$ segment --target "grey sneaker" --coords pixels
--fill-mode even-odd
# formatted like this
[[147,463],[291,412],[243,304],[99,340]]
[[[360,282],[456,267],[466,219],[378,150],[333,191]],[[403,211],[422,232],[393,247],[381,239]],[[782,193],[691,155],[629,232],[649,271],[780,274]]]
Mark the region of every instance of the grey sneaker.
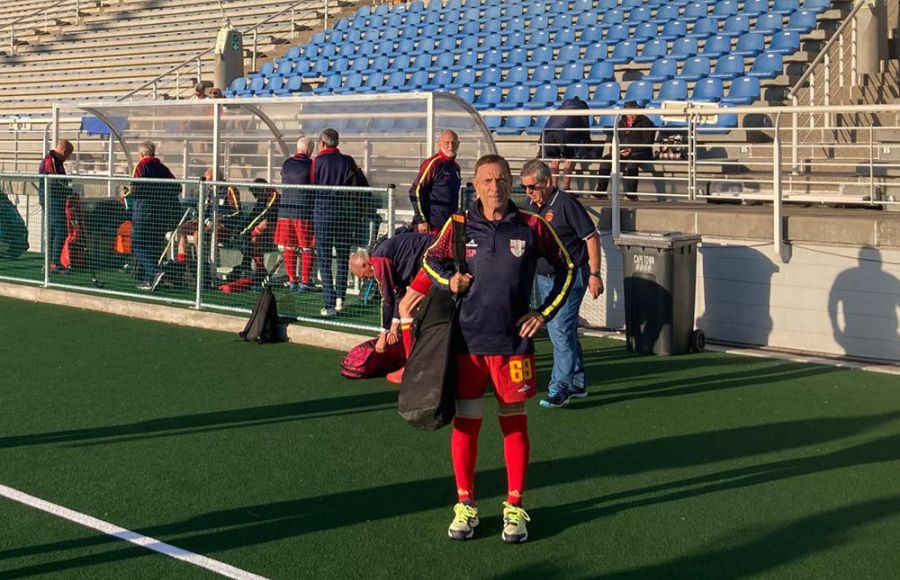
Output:
[[451,539],[458,540],[464,540],[472,538],[474,534],[474,530],[479,524],[479,520],[477,516],[477,507],[461,502],[454,505],[454,518],[449,527],[448,531],[448,535]]
[[503,530],[501,534],[502,540],[507,543],[524,543],[528,538],[526,522],[530,521],[530,517],[524,509],[519,506],[515,506],[507,502],[503,502]]
[[546,399],[542,399],[539,404],[541,408],[559,408],[567,405],[570,401],[572,397],[571,397],[569,389],[565,387],[557,387],[551,389]]
[[573,386],[573,387],[567,389],[569,396],[570,400],[573,399],[577,399],[586,398],[588,395],[586,388],[578,388]]

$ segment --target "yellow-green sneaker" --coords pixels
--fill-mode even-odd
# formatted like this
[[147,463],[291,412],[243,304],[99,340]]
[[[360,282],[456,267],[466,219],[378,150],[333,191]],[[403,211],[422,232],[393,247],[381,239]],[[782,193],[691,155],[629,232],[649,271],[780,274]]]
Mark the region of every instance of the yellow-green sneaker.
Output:
[[528,537],[526,522],[530,521],[530,517],[524,509],[518,506],[513,505],[507,502],[503,502],[503,530],[501,536],[502,540],[507,543],[522,543],[526,541]]
[[461,502],[454,505],[454,518],[449,527],[448,534],[451,539],[458,540],[463,540],[470,539],[474,534],[474,530],[479,524],[479,520],[477,516],[477,508],[466,503]]

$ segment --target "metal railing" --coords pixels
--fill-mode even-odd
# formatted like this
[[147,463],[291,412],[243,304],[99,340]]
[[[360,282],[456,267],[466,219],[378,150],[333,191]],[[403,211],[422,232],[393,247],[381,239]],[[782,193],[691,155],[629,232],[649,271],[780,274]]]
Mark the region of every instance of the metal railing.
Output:
[[[204,70],[204,60],[208,61],[215,49],[214,45],[183,61],[119,98],[118,101],[133,100],[141,98],[159,98],[164,92],[170,91],[167,97],[177,99],[186,98],[182,88],[186,79],[195,81],[202,78]],[[283,29],[282,17],[289,14],[290,39],[295,39],[297,30],[297,9],[304,4],[324,5],[322,20],[323,30],[328,27],[329,13],[331,9],[329,0],[314,1],[306,0],[299,0],[280,11],[265,18],[252,26],[241,31],[242,35],[252,34],[252,42],[250,50],[251,60],[251,70],[256,70],[259,45],[259,35],[264,27],[277,22],[279,32]],[[194,86],[188,81],[188,88]]]
[[[49,5],[33,12],[22,16],[0,27],[0,37],[4,36],[8,36],[9,40],[9,48],[11,53],[16,52],[18,44],[16,31],[27,26],[43,25],[45,31],[49,30],[51,14],[55,15],[65,15],[70,14],[70,9],[74,7],[74,16],[76,22],[80,21],[81,15],[80,4],[80,0],[58,0]],[[55,10],[65,5],[71,5],[64,10]]]

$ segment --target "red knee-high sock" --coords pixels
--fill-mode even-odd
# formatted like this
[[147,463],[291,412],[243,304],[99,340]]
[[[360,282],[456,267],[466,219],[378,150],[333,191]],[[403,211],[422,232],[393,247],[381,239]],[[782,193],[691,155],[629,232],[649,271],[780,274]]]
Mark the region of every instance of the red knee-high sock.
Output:
[[478,436],[483,420],[461,417],[455,417],[451,439],[451,453],[457,488],[459,502],[468,501],[474,502],[473,490],[478,447]]
[[527,427],[527,414],[499,416],[500,425],[504,436],[504,450],[508,481],[508,502],[513,505],[521,505],[530,451],[530,444]]
[[296,250],[290,247],[286,247],[284,251],[284,263],[289,282],[293,283],[296,282]]
[[311,284],[311,278],[310,278],[314,260],[314,251],[310,249],[307,249],[303,251],[301,258],[301,279],[304,284]]
[[254,263],[256,267],[256,272],[261,272],[265,271],[264,258],[259,246],[255,246],[252,251],[252,255]]
[[406,359],[408,359],[410,355],[412,346],[412,337],[411,333],[412,319],[401,319],[400,326],[404,350]]

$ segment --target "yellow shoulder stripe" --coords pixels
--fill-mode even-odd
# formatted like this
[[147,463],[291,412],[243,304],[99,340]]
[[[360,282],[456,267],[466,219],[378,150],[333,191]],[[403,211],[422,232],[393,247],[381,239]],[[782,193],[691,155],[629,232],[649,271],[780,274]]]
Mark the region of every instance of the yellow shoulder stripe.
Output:
[[553,237],[561,251],[567,266],[567,272],[565,281],[561,290],[554,299],[540,314],[546,317],[553,313],[560,305],[573,281],[573,276],[574,264],[571,259],[569,254],[552,225],[538,214],[528,211],[519,209],[520,212],[537,217],[547,228],[552,233]]
[[420,173],[415,192],[417,205],[419,213],[427,223],[429,217],[424,214],[421,198],[421,194],[422,180],[430,171],[435,162],[441,158],[436,154],[427,164],[421,173]]
[[423,255],[423,266],[430,276],[436,280],[441,284],[449,286],[449,280],[441,277],[439,273],[432,269],[428,264],[427,257],[432,250],[438,244],[443,237],[446,231],[452,223],[452,217],[446,221],[435,241],[432,245],[428,247]]

